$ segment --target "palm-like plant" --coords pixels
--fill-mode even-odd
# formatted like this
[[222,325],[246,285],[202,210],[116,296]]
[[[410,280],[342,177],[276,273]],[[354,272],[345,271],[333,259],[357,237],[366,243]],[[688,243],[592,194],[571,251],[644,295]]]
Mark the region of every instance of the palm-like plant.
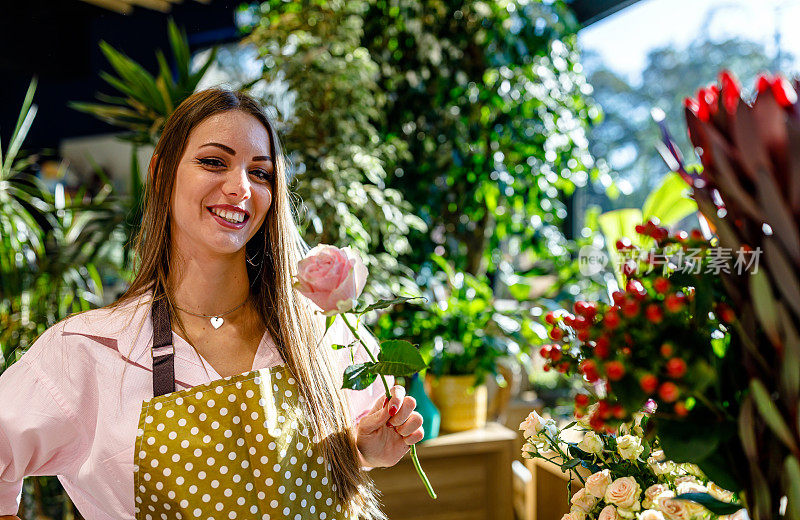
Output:
[[176,67],[176,79],[160,49],[156,52],[159,68],[158,76],[154,76],[143,67],[104,41],[100,41],[100,48],[115,71],[117,77],[102,71],[99,76],[125,97],[97,93],[96,98],[105,103],[70,102],[69,107],[92,115],[112,125],[132,131],[120,138],[138,145],[155,144],[166,120],[178,105],[193,92],[216,58],[217,48],[213,49],[204,64],[196,71],[192,72],[190,51],[185,31],[178,28],[171,18],[168,23],[168,36]]
[[0,370],[19,356],[44,329],[76,310],[86,309],[102,300],[102,285],[96,265],[103,253],[103,245],[108,243],[114,226],[100,225],[95,217],[108,215],[104,222],[119,220],[118,211],[107,199],[108,187],[94,198],[81,190],[73,198],[63,193],[63,189],[57,189],[55,197],[35,176],[25,172],[33,160],[20,156],[20,150],[38,109],[32,102],[37,83],[35,78],[29,87],[6,153],[0,152],[0,355],[3,362]]
[[[79,102],[70,102],[69,106],[82,112],[90,114],[105,122],[130,131],[119,135],[119,139],[133,144],[129,182],[129,194],[117,200],[123,217],[120,227],[123,237],[123,268],[128,270],[133,268],[132,239],[138,230],[142,217],[142,206],[145,189],[138,161],[138,147],[145,145],[155,145],[167,119],[182,101],[192,94],[215,60],[218,48],[213,48],[205,62],[193,73],[191,63],[191,56],[186,33],[170,19],[168,23],[168,36],[175,64],[175,75],[171,70],[161,50],[156,51],[159,68],[158,76],[154,76],[143,67],[102,40],[101,49],[116,73],[116,77],[103,71],[99,75],[125,97],[111,96],[99,93],[95,97],[106,104]],[[118,213],[112,213],[106,216],[113,220],[118,217]],[[103,227],[107,227],[114,222],[106,222]]]

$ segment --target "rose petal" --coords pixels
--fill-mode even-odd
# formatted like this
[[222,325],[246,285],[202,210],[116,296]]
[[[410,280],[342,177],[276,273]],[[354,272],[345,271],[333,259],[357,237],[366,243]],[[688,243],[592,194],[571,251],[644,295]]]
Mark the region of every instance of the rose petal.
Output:
[[352,309],[365,286],[368,272],[359,254],[355,251],[348,247],[340,249],[330,245],[322,244],[312,249],[305,258],[298,262],[298,281],[293,285],[297,290],[316,304],[326,315],[330,315],[348,311]]

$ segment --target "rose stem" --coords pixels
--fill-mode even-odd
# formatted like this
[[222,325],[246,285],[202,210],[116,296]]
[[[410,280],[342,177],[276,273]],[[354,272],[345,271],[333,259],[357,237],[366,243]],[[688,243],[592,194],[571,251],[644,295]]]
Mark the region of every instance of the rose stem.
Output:
[[[412,444],[410,447],[412,462],[428,493],[431,498],[436,499],[437,496],[419,462],[416,451],[416,445]],[[358,341],[363,345],[365,350],[372,361],[376,363],[378,362],[369,348],[360,337],[356,329],[349,321],[344,314],[341,314],[342,319]],[[379,374],[385,389],[387,399],[391,399],[390,389],[384,375],[383,374]]]

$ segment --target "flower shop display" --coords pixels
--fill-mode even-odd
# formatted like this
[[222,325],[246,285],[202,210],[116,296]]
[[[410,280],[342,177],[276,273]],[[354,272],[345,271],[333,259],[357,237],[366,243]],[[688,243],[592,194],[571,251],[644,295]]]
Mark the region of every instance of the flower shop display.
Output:
[[[657,440],[649,441],[645,435],[649,418],[646,413],[636,412],[630,421],[621,424],[616,434],[595,431],[589,423],[590,415],[585,415],[559,430],[552,419],[546,420],[533,410],[519,427],[527,442],[522,446],[523,457],[543,459],[557,465],[573,479],[580,481],[582,487],[572,495],[570,511],[561,520],[618,520],[625,519],[652,520],[683,520],[724,518],[709,511],[699,503],[679,498],[689,496],[711,496],[725,512],[730,520],[745,518],[741,505],[736,504],[735,494],[710,481],[696,465],[684,463],[680,464],[667,459]],[[579,441],[567,441],[571,433],[578,433]],[[587,395],[581,394],[580,400],[588,400]]]
[[753,252],[741,250],[734,253],[738,261],[720,260],[721,249],[705,239],[700,231],[670,233],[652,220],[636,227],[636,231],[653,239],[656,248],[643,251],[624,238],[616,244],[622,259],[621,269],[626,280],[625,288],[612,294],[612,303],[576,301],[573,314],[566,311],[548,314],[545,319],[552,327],[549,334],[553,342],[539,351],[547,361],[546,367],[570,374],[581,374],[593,395],[578,394],[574,410],[595,432],[614,433],[640,410],[647,409],[653,412],[648,423],[658,436],[658,442],[668,458],[678,463],[694,463],[710,478],[727,489],[742,490],[742,466],[735,462],[745,457],[736,436],[736,418],[739,412],[739,395],[747,388],[741,364],[741,346],[736,335],[730,333],[737,318],[718,273],[722,267],[744,270],[753,267]]
[[[368,387],[380,376],[386,392],[386,399],[392,398],[385,376],[412,376],[427,366],[417,349],[411,342],[403,340],[392,340],[379,343],[380,351],[376,357],[359,333],[359,321],[362,316],[372,311],[389,307],[396,303],[409,301],[414,298],[401,297],[391,300],[381,300],[370,305],[363,305],[356,308],[357,301],[365,286],[368,272],[358,253],[348,247],[340,248],[322,243],[310,250],[297,264],[297,278],[293,285],[298,292],[312,301],[326,317],[325,332],[329,329],[338,314],[357,340],[352,345],[333,345],[334,349],[353,348],[360,342],[371,361],[350,365],[344,371],[342,388],[362,390]],[[429,495],[436,500],[436,495],[418,460],[416,446],[411,444],[410,451],[413,464]],[[352,323],[346,314],[355,314],[356,322]]]
[[[702,167],[686,167],[661,122],[669,164],[686,180],[701,213],[710,241],[699,231],[671,233],[654,219],[637,226],[636,233],[652,238],[653,248],[642,250],[623,237],[616,242],[625,289],[613,293],[611,304],[578,302],[573,313],[564,312],[547,315],[553,345],[546,345],[541,351],[551,367],[566,373],[579,373],[592,388],[594,397],[576,402],[576,414],[586,414],[588,423],[597,432],[611,432],[649,402],[654,412],[649,425],[669,460],[694,463],[717,484],[738,492],[752,519],[800,518],[800,429],[797,418],[800,407],[800,210],[800,122],[796,94],[798,87],[779,77],[760,77],[752,103],[744,100],[734,77],[723,71],[718,84],[699,91],[697,99],[685,102],[690,136],[702,161]],[[713,511],[722,506],[707,495],[700,499]]]

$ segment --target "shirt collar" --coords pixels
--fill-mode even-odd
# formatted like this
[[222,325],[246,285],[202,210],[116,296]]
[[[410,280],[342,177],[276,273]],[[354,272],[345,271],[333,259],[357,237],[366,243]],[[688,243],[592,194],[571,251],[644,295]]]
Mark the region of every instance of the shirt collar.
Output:
[[65,320],[62,331],[65,334],[78,334],[91,337],[115,340],[118,352],[132,361],[140,361],[149,352],[152,345],[153,333],[152,320],[150,316],[153,297],[152,289],[147,289],[142,295],[130,299],[114,307],[104,307],[80,313]]

